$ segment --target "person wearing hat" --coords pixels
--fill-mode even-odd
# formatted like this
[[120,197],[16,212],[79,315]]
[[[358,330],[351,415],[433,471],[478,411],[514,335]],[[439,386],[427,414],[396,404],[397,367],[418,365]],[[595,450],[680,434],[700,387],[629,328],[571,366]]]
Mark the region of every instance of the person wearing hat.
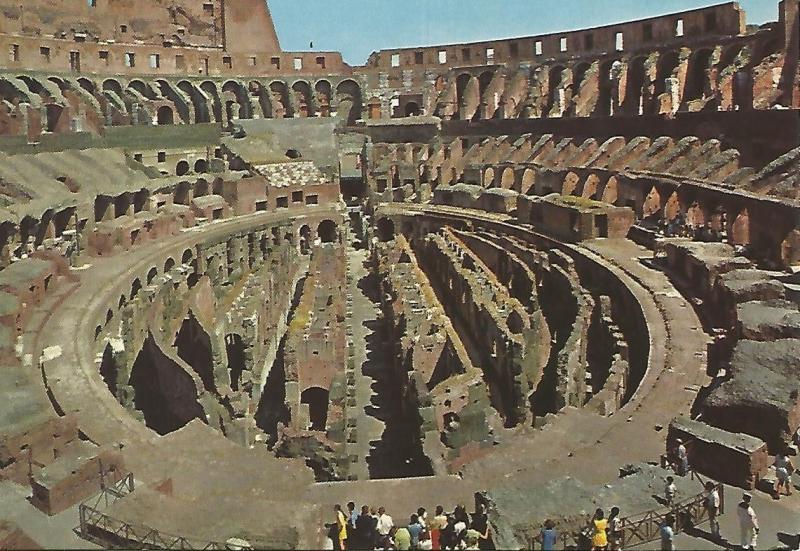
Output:
[[741,547],[745,550],[755,550],[759,531],[759,526],[757,516],[751,505],[752,495],[746,492],[737,508],[737,512],[739,520],[741,539]]

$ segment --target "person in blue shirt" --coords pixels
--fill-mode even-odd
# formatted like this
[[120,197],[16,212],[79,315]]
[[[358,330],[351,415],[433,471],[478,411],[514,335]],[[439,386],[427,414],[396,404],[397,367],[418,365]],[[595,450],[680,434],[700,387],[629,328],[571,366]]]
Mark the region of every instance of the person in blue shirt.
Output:
[[675,551],[674,542],[674,529],[675,519],[673,515],[670,514],[665,517],[665,521],[660,528],[661,544],[661,551]]
[[544,527],[541,531],[542,547],[543,551],[555,551],[558,538],[558,533],[555,529],[555,523],[549,519],[545,521]]
[[410,518],[410,522],[407,528],[411,537],[411,543],[412,549],[417,549],[419,542],[419,538],[421,531],[422,533],[423,528],[419,521],[419,518],[417,514],[412,514]]

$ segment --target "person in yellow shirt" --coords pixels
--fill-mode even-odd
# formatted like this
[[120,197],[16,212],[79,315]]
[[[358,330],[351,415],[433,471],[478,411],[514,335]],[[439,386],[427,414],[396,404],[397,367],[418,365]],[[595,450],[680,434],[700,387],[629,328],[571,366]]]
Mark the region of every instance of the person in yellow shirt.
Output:
[[603,510],[598,508],[593,518],[592,523],[593,534],[592,535],[592,551],[598,551],[605,550],[608,545],[607,533],[608,521],[605,517]]
[[347,519],[344,514],[340,504],[335,504],[334,509],[336,516],[336,524],[338,528],[338,538],[334,542],[334,550],[342,551],[346,549],[347,531]]

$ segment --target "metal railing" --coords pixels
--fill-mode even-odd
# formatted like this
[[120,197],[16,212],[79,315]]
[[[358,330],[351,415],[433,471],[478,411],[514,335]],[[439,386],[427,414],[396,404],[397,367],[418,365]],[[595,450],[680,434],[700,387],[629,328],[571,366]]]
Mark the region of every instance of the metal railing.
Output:
[[[634,547],[660,539],[660,530],[669,514],[675,519],[674,532],[677,534],[710,521],[706,505],[707,492],[705,491],[690,498],[673,504],[662,509],[656,509],[627,517],[621,518],[621,538],[619,542],[622,548],[626,549]],[[586,530],[591,521],[587,520],[583,525],[556,526],[562,549],[581,548],[581,542],[588,542],[591,536]],[[720,500],[720,508],[718,515],[724,514],[724,485],[720,483],[715,483],[715,488],[719,494]],[[529,540],[529,549],[541,548],[541,535],[537,534]],[[692,470],[690,476],[704,484],[702,478]]]
[[101,508],[107,509],[112,504],[133,492],[135,487],[133,474],[129,473],[121,480],[110,486],[101,485],[100,494],[79,505],[79,526],[74,530],[79,537],[108,549],[165,549],[188,550],[224,550],[232,548],[217,542],[202,542],[184,537],[168,534],[146,526],[134,524],[114,518],[104,512]]

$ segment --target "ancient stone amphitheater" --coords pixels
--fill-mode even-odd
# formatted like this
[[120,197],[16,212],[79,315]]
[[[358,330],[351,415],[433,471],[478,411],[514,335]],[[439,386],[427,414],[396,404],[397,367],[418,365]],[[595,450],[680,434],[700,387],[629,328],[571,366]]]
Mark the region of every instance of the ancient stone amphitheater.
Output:
[[[375,52],[363,66],[350,67],[337,52],[282,52],[264,0],[1,0],[0,9],[0,322],[0,547],[223,548],[246,541],[254,548],[324,548],[334,503],[384,505],[399,523],[419,507],[486,504],[497,548],[531,548],[545,519],[555,519],[565,545],[581,544],[580,529],[596,506],[623,508],[626,545],[648,544],[669,507],[657,502],[679,437],[686,445],[692,475],[680,479],[676,510],[684,523],[703,524],[699,478],[728,487],[729,510],[738,498],[730,486],[761,491],[773,480],[772,461],[800,426],[800,97],[798,0],[779,2],[780,21],[754,27],[736,2],[604,27],[540,36]],[[763,499],[764,517],[800,517],[800,501]]]

